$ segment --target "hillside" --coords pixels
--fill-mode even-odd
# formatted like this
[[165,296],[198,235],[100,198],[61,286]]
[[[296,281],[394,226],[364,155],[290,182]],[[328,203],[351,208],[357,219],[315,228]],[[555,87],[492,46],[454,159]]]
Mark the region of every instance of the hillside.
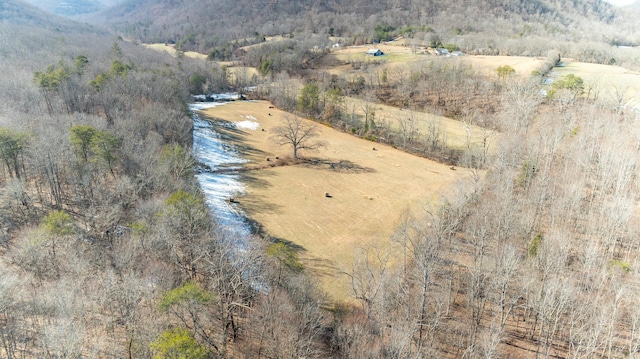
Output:
[[67,17],[76,17],[79,15],[84,15],[104,10],[121,2],[124,0],[24,0],[28,3],[48,12]]
[[616,21],[617,12],[612,5],[600,0],[585,0],[569,2],[560,2],[547,0],[525,1],[486,0],[460,1],[434,0],[427,2],[409,0],[399,1],[381,0],[376,2],[331,0],[321,2],[307,1],[272,1],[267,5],[246,0],[235,1],[219,0],[181,2],[165,0],[128,0],[101,15],[119,32],[144,42],[174,42],[189,50],[195,50],[205,53],[230,41],[264,35],[299,33],[329,34],[345,38],[349,42],[367,42],[400,35],[418,37],[423,40],[447,43],[452,42],[488,52],[504,50],[499,39],[554,39],[558,41],[577,41],[584,40],[606,42],[620,35],[620,31],[610,26]]
[[16,25],[20,25],[42,29],[53,30],[64,33],[75,33],[104,32],[86,24],[83,24],[69,20],[57,15],[49,13],[23,0],[3,0],[0,4],[0,23],[7,23]]

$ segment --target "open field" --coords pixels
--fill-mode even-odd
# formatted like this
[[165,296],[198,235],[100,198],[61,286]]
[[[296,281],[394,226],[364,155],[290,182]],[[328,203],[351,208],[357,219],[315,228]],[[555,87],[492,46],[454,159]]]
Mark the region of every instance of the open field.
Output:
[[[506,56],[449,56],[420,55],[412,53],[411,47],[386,43],[374,45],[348,47],[333,51],[321,62],[321,66],[327,67],[330,73],[350,76],[362,74],[362,70],[353,68],[352,63],[359,63],[368,64],[380,67],[380,71],[385,68],[389,70],[389,77],[393,78],[395,71],[411,71],[412,67],[425,65],[431,62],[439,61],[464,66],[470,66],[477,71],[493,76],[497,67],[507,65],[514,68],[516,77],[529,77],[534,70],[539,69],[547,59],[540,57]],[[618,66],[596,64],[577,62],[568,59],[563,61],[563,66],[556,67],[551,74],[559,77],[572,73],[582,78],[585,82],[586,88],[590,87],[597,92],[599,97],[617,103],[622,100],[623,104],[632,106],[640,104],[640,72],[626,69]],[[370,48],[376,47],[382,50],[386,55],[377,57],[368,56],[364,53]]]
[[553,69],[552,74],[556,74],[558,78],[569,74],[573,74],[583,79],[585,83],[585,90],[589,87],[593,88],[601,99],[609,100],[616,103],[622,98],[623,104],[632,105],[636,105],[640,104],[640,72],[630,70],[617,66],[575,62],[569,59],[563,61],[563,65]]
[[[239,48],[246,51],[247,51],[253,48],[259,47],[266,43],[271,42],[276,42],[284,40],[286,38],[282,35],[276,35],[274,36],[265,36],[265,42],[262,42],[254,44],[241,47]],[[255,39],[253,39],[243,39],[246,41],[251,41]]]
[[[158,51],[165,51],[173,56],[177,56],[177,50],[172,46],[166,44],[160,43],[156,43],[154,44],[142,44],[146,47]],[[207,55],[196,52],[190,51],[185,51],[184,55],[191,58],[206,59]]]
[[[327,144],[318,151],[302,153],[308,158],[317,159],[315,163],[273,167],[244,173],[245,193],[236,197],[247,214],[262,226],[267,234],[275,238],[290,242],[301,249],[300,256],[305,266],[322,283],[321,287],[335,299],[342,300],[351,296],[348,278],[339,271],[350,271],[356,254],[359,250],[376,244],[383,248],[389,248],[389,240],[403,213],[407,211],[419,211],[428,203],[439,202],[455,182],[469,178],[469,174],[465,169],[452,170],[447,166],[325,127],[319,126],[321,140]],[[253,102],[236,102],[203,111],[208,116],[234,122],[251,121],[260,124],[257,130],[242,129],[237,133],[238,145],[245,146],[244,156],[251,161],[246,166],[265,166],[267,156],[274,162],[277,155],[281,158],[291,155],[290,148],[277,146],[270,140],[274,127],[280,124],[284,117],[293,115],[269,107],[269,102],[257,101]],[[324,197],[327,192],[332,197]]]
[[[411,69],[412,64],[416,64],[435,61],[448,62],[454,64],[471,66],[478,71],[488,74],[493,75],[497,67],[507,65],[514,67],[516,76],[528,77],[546,61],[546,59],[537,57],[509,56],[440,56],[420,54],[414,54],[411,47],[385,44],[375,44],[377,45],[357,46],[347,47],[334,51],[323,60],[322,65],[326,66],[332,69],[331,73],[338,73],[348,71],[352,66],[345,66],[344,63],[360,62],[376,64],[380,64],[391,69],[396,69],[401,65],[407,66]],[[371,48],[380,48],[386,55],[375,57],[366,55],[365,52]]]
[[[381,125],[385,124],[395,131],[399,131],[401,122],[406,122],[410,119],[414,119],[415,126],[422,139],[431,130],[435,129],[440,135],[442,142],[447,144],[448,147],[458,149],[465,149],[468,144],[472,148],[482,148],[483,144],[484,134],[490,139],[490,145],[497,140],[498,136],[496,132],[476,126],[472,125],[465,126],[463,122],[446,117],[433,114],[409,110],[391,106],[376,103],[368,105],[375,109],[375,120],[376,124]],[[366,101],[351,97],[344,97],[344,105],[348,113],[354,112],[364,117],[364,109],[367,105]]]
[[[244,66],[237,66],[237,64],[231,61],[216,61],[219,65],[228,69],[230,78],[229,81],[234,82],[239,76],[247,79],[255,75],[260,75],[256,68]],[[169,53],[173,56],[177,56],[177,52],[173,46],[158,43],[156,44],[142,44],[146,47],[158,51],[164,51]],[[191,58],[195,58],[205,60],[207,59],[207,55],[192,51],[188,51],[184,53],[184,55]]]

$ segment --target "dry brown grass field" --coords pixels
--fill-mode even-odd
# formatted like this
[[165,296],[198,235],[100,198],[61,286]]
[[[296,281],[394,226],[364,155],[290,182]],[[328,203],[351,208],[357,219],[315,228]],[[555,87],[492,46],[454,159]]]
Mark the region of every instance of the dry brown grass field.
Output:
[[[438,56],[413,53],[412,47],[386,44],[375,44],[377,45],[357,46],[347,47],[334,51],[323,59],[322,65],[329,67],[330,73],[342,74],[350,72],[352,62],[378,63],[391,70],[410,69],[412,65],[427,62],[435,61],[448,62],[454,64],[470,66],[476,70],[491,75],[495,74],[496,67],[507,65],[514,67],[516,76],[528,77],[547,60],[539,57],[507,56],[472,56],[468,55],[460,56]],[[371,48],[380,48],[386,55],[376,57],[365,55],[366,51]]]
[[[333,74],[350,75],[362,74],[362,70],[353,68],[352,63],[359,62],[380,66],[380,71],[388,68],[390,80],[394,78],[394,73],[409,70],[417,65],[435,61],[454,64],[461,66],[470,66],[477,71],[490,75],[495,75],[496,67],[508,65],[514,68],[516,76],[525,78],[543,65],[546,59],[542,57],[502,56],[468,56],[451,57],[419,54],[414,54],[411,47],[405,45],[401,42],[372,45],[347,47],[334,51],[323,59],[321,65],[328,67],[328,72]],[[616,102],[622,100],[625,105],[631,106],[640,104],[640,72],[627,69],[617,66],[576,62],[571,59],[565,59],[562,66],[554,68],[554,72],[560,77],[571,73],[584,79],[585,85],[597,93],[600,98]],[[370,48],[380,48],[386,56],[376,57],[368,56],[364,53]]]
[[[499,134],[493,131],[472,125],[466,125],[461,121],[455,120],[447,117],[418,111],[414,111],[377,103],[368,105],[374,108],[375,114],[375,122],[379,125],[386,125],[395,131],[399,131],[401,121],[405,121],[410,118],[414,119],[416,128],[422,137],[429,131],[431,126],[435,126],[436,130],[445,141],[448,147],[459,149],[465,149],[468,144],[472,148],[482,148],[484,136],[489,136],[489,150],[499,138]],[[344,96],[344,105],[348,113],[354,112],[364,118],[364,109],[367,105],[366,101],[352,97]]]
[[571,59],[563,60],[563,65],[555,68],[554,71],[560,77],[569,74],[573,74],[583,79],[585,83],[585,88],[590,87],[598,93],[599,98],[610,101],[615,102],[621,99],[628,105],[635,105],[640,104],[640,72],[630,70],[617,66],[586,63],[572,61]]
[[[300,257],[308,271],[321,282],[321,287],[335,300],[345,300],[351,296],[348,277],[340,272],[352,270],[355,254],[362,249],[375,245],[389,249],[390,239],[404,211],[420,212],[427,204],[440,202],[455,182],[468,179],[470,175],[465,169],[452,170],[447,166],[319,125],[319,139],[326,144],[318,151],[301,153],[304,157],[315,161],[244,172],[245,192],[237,197],[240,207],[254,220],[260,224],[268,235],[291,243],[300,249]],[[236,135],[250,167],[263,167],[291,155],[291,148],[275,145],[271,139],[274,127],[279,125],[289,113],[270,108],[268,101],[233,102],[204,111],[207,116],[233,122],[252,121],[259,123],[259,130],[241,129]],[[327,192],[332,197],[324,197]]]
[[[156,43],[152,44],[142,44],[146,47],[158,51],[163,51],[168,53],[173,56],[177,56],[177,51],[174,46],[169,45],[161,43]],[[203,60],[207,58],[207,55],[192,51],[186,51],[183,55],[192,58],[203,59]]]
[[[217,64],[228,69],[230,78],[229,81],[234,82],[239,76],[247,79],[255,75],[259,75],[258,70],[252,67],[240,66],[236,63],[232,61],[216,61]],[[177,56],[177,52],[173,46],[160,43],[154,44],[142,44],[146,47],[158,51],[163,51],[167,52],[173,56]],[[184,55],[191,58],[206,60],[208,55],[191,51],[186,51]]]

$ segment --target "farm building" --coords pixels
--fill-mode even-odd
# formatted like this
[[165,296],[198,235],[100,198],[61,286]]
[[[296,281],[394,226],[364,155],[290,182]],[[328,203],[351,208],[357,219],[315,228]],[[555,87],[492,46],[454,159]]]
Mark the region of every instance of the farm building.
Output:
[[381,56],[385,54],[379,49],[369,49],[366,53],[366,55],[375,56]]

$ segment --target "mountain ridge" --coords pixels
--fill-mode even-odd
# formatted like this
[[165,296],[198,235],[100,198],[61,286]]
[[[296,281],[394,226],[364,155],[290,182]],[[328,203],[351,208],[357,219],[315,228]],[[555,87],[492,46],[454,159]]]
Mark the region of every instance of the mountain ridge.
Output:
[[469,34],[483,34],[507,39],[517,37],[536,36],[576,40],[581,39],[607,41],[607,37],[614,37],[616,32],[608,28],[617,18],[617,9],[612,4],[599,0],[582,0],[565,3],[548,0],[519,1],[493,0],[456,1],[434,0],[427,2],[415,0],[389,0],[363,1],[328,0],[317,2],[307,0],[295,1],[273,0],[265,5],[246,0],[202,0],[186,2],[179,0],[127,0],[99,14],[102,21],[126,36],[148,43],[155,42],[179,43],[184,49],[206,52],[227,42],[252,36],[300,33],[327,34],[350,38],[354,41],[371,42],[378,26],[391,26],[397,32],[405,28],[422,28],[433,38],[448,42]]

